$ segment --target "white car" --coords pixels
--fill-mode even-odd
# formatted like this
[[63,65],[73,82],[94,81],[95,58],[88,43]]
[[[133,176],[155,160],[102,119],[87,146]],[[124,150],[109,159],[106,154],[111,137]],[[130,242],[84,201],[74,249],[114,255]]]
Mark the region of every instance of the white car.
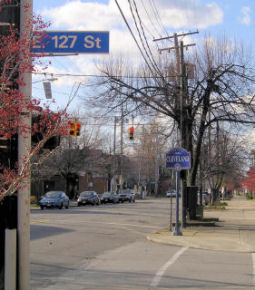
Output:
[[166,197],[176,197],[176,190],[171,190],[166,193]]

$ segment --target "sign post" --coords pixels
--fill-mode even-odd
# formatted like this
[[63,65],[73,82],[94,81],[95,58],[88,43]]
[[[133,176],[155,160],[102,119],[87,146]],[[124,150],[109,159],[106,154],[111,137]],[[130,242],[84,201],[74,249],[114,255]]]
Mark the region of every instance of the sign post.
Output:
[[169,169],[175,170],[176,174],[176,214],[175,227],[173,233],[174,236],[178,236],[182,235],[182,233],[179,229],[179,197],[180,171],[183,170],[187,170],[191,168],[191,162],[190,153],[184,149],[182,148],[173,148],[173,149],[166,153],[166,168]]

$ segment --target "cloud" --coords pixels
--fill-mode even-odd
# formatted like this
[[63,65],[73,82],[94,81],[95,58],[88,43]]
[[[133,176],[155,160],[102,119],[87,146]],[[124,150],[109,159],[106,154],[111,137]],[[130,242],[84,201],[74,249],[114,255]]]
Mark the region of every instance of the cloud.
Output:
[[160,0],[159,3],[159,11],[161,11],[162,22],[169,28],[187,28],[195,27],[200,29],[204,29],[210,26],[216,25],[221,23],[223,19],[223,12],[217,4],[213,2],[205,4],[198,0],[192,0],[194,1],[186,0],[181,0],[177,1],[171,0]]
[[[65,3],[57,7],[51,8],[49,7],[41,12],[41,15],[52,23],[51,30],[61,30],[110,31],[110,55],[125,55],[132,67],[141,61],[141,55],[132,37],[125,24],[114,0],[111,0],[107,3],[101,3],[92,1],[70,0]],[[166,0],[148,1],[136,1],[140,19],[143,23],[147,39],[153,51],[152,34],[153,26],[157,25],[157,31],[163,35],[165,34],[163,27],[172,29],[181,28],[190,28],[194,27],[201,28],[205,28],[211,25],[215,25],[221,22],[223,17],[223,13],[217,4],[213,2],[206,4],[201,3],[201,0]],[[69,62],[67,71],[75,71],[81,73],[97,73],[95,66],[95,56],[86,54],[74,57],[72,62]],[[119,0],[120,6],[126,18],[137,38],[138,38],[128,1]],[[59,71],[59,66],[53,59],[52,64],[48,71],[53,71],[53,66],[57,66]],[[98,56],[99,60],[104,59],[108,56]],[[158,6],[153,5],[150,3],[156,3]],[[138,17],[136,22],[140,23]],[[160,27],[159,22],[163,23]]]
[[[137,8],[142,21],[148,30],[162,31],[163,26],[170,28],[185,28],[190,27],[204,28],[221,23],[223,18],[223,13],[219,6],[213,2],[205,4],[200,2],[202,0],[157,0],[157,7],[152,1],[147,3],[144,1],[137,1]],[[109,30],[113,29],[126,30],[126,26],[122,18],[114,0],[110,0],[109,3],[88,2],[84,2],[80,0],[73,0],[75,1],[70,1],[61,6],[42,11],[42,15],[47,18],[52,22],[54,28],[66,27],[70,30]],[[132,15],[130,11],[128,1],[119,1],[122,10],[128,22],[131,22]],[[154,26],[158,26],[156,30]]]
[[249,7],[245,6],[243,8],[242,6],[241,13],[242,15],[238,19],[240,23],[245,25],[248,26],[250,25],[251,21],[251,15],[250,17],[251,9]]
[[119,18],[119,14],[116,8],[114,9],[112,5],[102,4],[95,2],[86,2],[80,1],[74,0],[76,1],[70,1],[61,6],[53,8],[52,9],[48,8],[41,13],[43,17],[50,19],[54,28],[60,28],[65,27],[69,30],[108,30],[121,24],[117,21]]

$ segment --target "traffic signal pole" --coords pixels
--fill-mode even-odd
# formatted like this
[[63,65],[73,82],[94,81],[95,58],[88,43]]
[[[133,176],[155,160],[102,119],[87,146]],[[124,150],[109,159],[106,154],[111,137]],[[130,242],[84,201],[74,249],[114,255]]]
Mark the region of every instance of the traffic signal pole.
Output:
[[[30,290],[30,257],[29,253],[30,235],[30,184],[31,180],[30,173],[30,168],[29,173],[23,180],[22,187],[18,191],[18,282],[19,286],[18,289],[23,290]],[[20,0],[20,38],[26,38],[31,28],[32,22],[33,0]],[[28,158],[31,148],[31,130],[27,130],[27,133],[19,133],[18,142],[18,157],[19,171],[24,167],[24,161]],[[25,84],[24,86],[20,86],[20,90],[24,97],[24,101],[30,102],[31,94],[32,73],[28,71],[21,74],[20,77]],[[25,111],[21,113],[21,125],[31,128],[31,113]],[[28,59],[23,59],[24,62],[28,62],[30,67],[31,59]],[[26,49],[31,48],[27,44]],[[28,51],[26,55],[30,55]]]

